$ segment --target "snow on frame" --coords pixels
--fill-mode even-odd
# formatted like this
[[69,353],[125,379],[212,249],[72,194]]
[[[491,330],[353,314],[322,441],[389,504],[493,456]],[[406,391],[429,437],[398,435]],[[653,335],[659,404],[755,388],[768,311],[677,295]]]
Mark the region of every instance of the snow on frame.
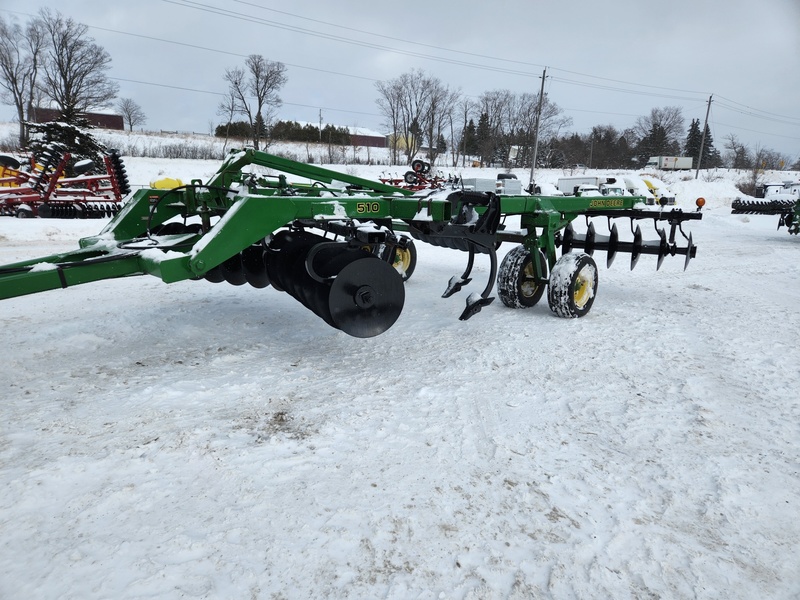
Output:
[[[167,285],[153,277],[124,278],[2,301],[0,316],[4,355],[0,409],[0,598],[17,598],[796,598],[800,593],[798,441],[800,239],[776,228],[778,217],[730,215],[730,201],[738,193],[728,177],[707,181],[667,181],[686,211],[700,194],[708,201],[703,220],[686,223],[699,250],[685,273],[680,255],[655,272],[655,257],[643,256],[632,272],[621,254],[609,270],[597,253],[600,286],[591,313],[582,319],[558,319],[543,303],[527,310],[510,310],[497,301],[466,322],[458,320],[467,293],[483,287],[489,266],[477,258],[473,283],[451,299],[439,298],[450,276],[463,272],[466,254],[418,243],[418,266],[406,286],[406,305],[395,326],[378,338],[356,339],[334,330],[284,292],[191,281]],[[77,248],[77,239],[98,233],[106,222],[0,218],[0,260],[3,264]],[[126,159],[133,184],[144,185],[160,170],[185,179],[209,177],[214,164]],[[651,226],[642,225],[645,239],[657,239]]]

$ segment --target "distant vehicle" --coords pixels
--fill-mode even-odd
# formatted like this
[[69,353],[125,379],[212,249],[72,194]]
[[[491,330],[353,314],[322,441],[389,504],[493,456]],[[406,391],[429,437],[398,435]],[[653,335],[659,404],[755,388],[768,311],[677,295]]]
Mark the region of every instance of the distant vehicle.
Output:
[[604,195],[598,186],[586,184],[583,184],[576,187],[575,192],[575,196],[580,197],[596,197]]
[[646,199],[646,204],[653,205],[656,203],[656,198],[651,189],[641,177],[631,175],[623,177],[623,181],[628,192],[635,196],[644,196]]
[[656,156],[654,157],[650,157],[645,166],[645,168],[652,168],[664,170],[688,170],[692,169],[693,163],[693,157]]
[[617,178],[616,181],[605,184],[599,187],[603,195],[608,196],[624,196],[631,195],[626,189],[623,183]]
[[650,175],[642,176],[641,179],[650,190],[655,199],[656,203],[660,205],[674,205],[676,201],[675,195],[669,190],[664,182]]
[[622,181],[616,177],[586,176],[560,177],[557,182],[557,188],[565,195],[589,195],[590,190],[586,189],[580,190],[581,186],[589,186],[597,189],[598,195],[608,195],[613,196],[628,195]]
[[762,184],[756,187],[756,197],[760,198],[780,200],[785,200],[796,199],[800,197],[800,181],[796,182],[787,181],[783,182],[774,182]]

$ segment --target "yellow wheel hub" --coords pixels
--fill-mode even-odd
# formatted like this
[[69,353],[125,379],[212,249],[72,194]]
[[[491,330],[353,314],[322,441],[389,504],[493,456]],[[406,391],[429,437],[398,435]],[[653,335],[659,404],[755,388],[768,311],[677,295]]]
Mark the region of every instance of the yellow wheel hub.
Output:
[[395,252],[395,256],[393,265],[396,270],[402,274],[407,272],[410,267],[411,263],[411,255],[410,251],[406,249],[402,249],[398,247]]
[[536,293],[540,285],[536,281],[533,264],[531,261],[530,263],[526,264],[523,270],[523,274],[524,278],[519,287],[521,295],[527,298],[533,297]]
[[593,295],[593,277],[590,269],[583,268],[577,276],[574,285],[573,298],[575,306],[579,309],[582,309],[587,303]]

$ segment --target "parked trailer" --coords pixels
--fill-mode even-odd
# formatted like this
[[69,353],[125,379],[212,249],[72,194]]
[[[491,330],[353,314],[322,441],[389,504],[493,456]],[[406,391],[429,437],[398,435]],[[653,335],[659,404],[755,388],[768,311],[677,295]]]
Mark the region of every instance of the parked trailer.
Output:
[[645,168],[651,168],[665,170],[689,170],[693,168],[693,157],[663,156],[656,156],[654,157],[650,157],[645,166]]

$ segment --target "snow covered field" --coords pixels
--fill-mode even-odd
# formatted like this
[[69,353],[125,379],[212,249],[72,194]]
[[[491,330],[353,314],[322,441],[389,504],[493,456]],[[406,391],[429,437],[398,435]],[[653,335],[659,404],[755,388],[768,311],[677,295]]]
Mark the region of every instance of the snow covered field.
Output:
[[[468,289],[450,299],[440,299],[449,278],[463,270],[466,254],[419,244],[417,271],[407,283],[405,309],[393,328],[377,338],[356,339],[334,330],[284,292],[189,281],[168,285],[150,276],[107,281],[0,302],[3,359],[0,369],[0,599],[201,598],[581,599],[788,599],[800,597],[800,404],[800,238],[775,230],[778,217],[730,215],[737,174],[721,173],[669,182],[685,210],[702,194],[708,201],[703,220],[686,223],[699,251],[685,273],[682,258],[668,259],[657,273],[654,256],[643,256],[632,273],[622,254],[608,270],[601,252],[598,296],[587,318],[556,319],[544,303],[527,310],[509,310],[498,301],[467,322],[458,321]],[[103,222],[1,218],[0,264],[76,248],[78,238],[99,232]],[[165,175],[207,179],[219,162],[131,159],[125,161],[136,186]],[[377,177],[381,168],[340,167],[357,175]],[[541,179],[554,182],[560,172],[545,172]],[[483,262],[473,285],[482,287]]]

